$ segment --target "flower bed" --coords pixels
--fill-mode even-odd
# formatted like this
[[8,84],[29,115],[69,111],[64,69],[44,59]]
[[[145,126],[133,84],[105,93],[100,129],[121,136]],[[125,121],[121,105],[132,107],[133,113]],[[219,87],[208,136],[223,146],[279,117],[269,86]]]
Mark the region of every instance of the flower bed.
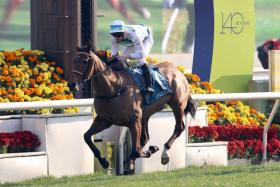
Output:
[[[27,50],[20,49],[12,51],[0,51],[0,102],[20,102],[29,101],[52,100],[73,99],[73,95],[70,91],[66,81],[62,78],[63,74],[63,69],[57,66],[55,62],[47,60],[44,54],[44,52],[36,50]],[[0,112],[1,115],[13,114],[40,113],[62,113],[77,112],[77,108],[70,108],[66,109],[43,109],[39,110],[17,111],[10,111]]]
[[[200,105],[207,105],[208,109],[208,124],[221,125],[231,124],[252,125],[259,125],[264,126],[267,120],[266,116],[263,114],[237,100],[221,102],[215,102],[211,103],[201,102]],[[223,91],[215,89],[211,83],[207,82],[200,82],[200,78],[195,74],[185,73],[186,78],[190,84],[191,89],[192,93],[205,94],[216,94],[223,93]],[[180,70],[183,72],[185,71]]]
[[[261,160],[264,151],[263,148],[262,137],[263,139],[263,127],[257,126],[230,125],[222,126],[213,126],[206,127],[199,127],[197,126],[188,128],[189,136],[188,142],[193,143],[203,142],[220,141],[228,141],[228,155],[229,159],[237,158],[241,158]],[[275,127],[271,127],[268,132],[268,159],[280,159],[280,130]]]
[[11,153],[28,152],[32,152],[36,150],[40,145],[41,144],[37,136],[32,133],[28,131],[16,131],[18,132],[10,133],[0,133],[0,154]]

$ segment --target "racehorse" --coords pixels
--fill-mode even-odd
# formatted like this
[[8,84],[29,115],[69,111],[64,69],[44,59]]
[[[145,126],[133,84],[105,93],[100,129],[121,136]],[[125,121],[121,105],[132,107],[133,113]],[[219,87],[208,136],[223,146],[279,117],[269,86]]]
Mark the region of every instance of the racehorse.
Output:
[[151,146],[150,150],[143,152],[143,148],[149,140],[148,123],[150,116],[163,109],[166,104],[170,106],[174,114],[176,122],[174,131],[169,140],[165,143],[161,158],[161,163],[166,165],[169,161],[169,156],[168,152],[176,138],[178,138],[185,128],[183,117],[189,111],[193,116],[195,112],[194,104],[189,100],[190,96],[190,91],[188,83],[183,74],[170,62],[159,63],[157,66],[162,75],[164,75],[172,91],[172,93],[161,98],[148,106],[144,105],[144,100],[140,91],[134,81],[124,68],[122,71],[116,71],[104,63],[100,59],[95,53],[90,44],[82,47],[77,47],[77,53],[72,63],[72,75],[69,81],[70,85],[74,83],[80,86],[89,80],[93,82],[94,107],[97,114],[90,128],[84,135],[84,139],[87,144],[99,161],[103,168],[107,169],[109,164],[106,158],[102,158],[100,152],[91,139],[92,136],[108,128],[113,125],[129,127],[131,135],[131,140],[132,146],[130,155],[123,168],[129,173],[133,173],[135,168],[135,160],[140,157],[149,157],[159,149],[155,146]]

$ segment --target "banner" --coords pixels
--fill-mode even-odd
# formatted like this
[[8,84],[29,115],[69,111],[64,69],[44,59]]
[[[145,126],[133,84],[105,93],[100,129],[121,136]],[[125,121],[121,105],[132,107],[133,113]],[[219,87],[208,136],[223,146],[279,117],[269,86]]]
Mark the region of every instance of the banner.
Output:
[[202,81],[208,81],[214,84],[215,88],[220,89],[226,92],[248,92],[248,81],[252,79],[255,45],[255,7],[254,0],[248,0],[244,1],[240,0],[195,0],[195,43],[193,69],[192,72],[198,74],[202,79]]

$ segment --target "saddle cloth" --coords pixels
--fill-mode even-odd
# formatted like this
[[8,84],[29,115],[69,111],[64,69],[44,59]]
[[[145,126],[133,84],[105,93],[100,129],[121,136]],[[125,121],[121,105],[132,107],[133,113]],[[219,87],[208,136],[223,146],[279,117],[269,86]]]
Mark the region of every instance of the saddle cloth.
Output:
[[149,65],[150,71],[151,72],[152,88],[154,89],[154,93],[152,94],[150,94],[145,91],[146,86],[142,69],[140,68],[142,67],[130,68],[127,70],[128,74],[132,77],[136,84],[139,88],[140,89],[143,96],[145,102],[144,103],[146,106],[151,104],[158,100],[162,97],[166,95],[171,94],[172,92],[167,80],[159,71],[157,66],[153,65]]

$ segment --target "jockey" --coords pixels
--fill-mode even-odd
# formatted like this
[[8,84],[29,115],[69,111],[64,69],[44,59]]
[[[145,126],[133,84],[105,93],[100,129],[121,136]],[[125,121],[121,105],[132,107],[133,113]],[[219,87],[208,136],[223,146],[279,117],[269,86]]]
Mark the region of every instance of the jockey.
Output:
[[[151,30],[147,27],[143,25],[125,25],[124,21],[116,20],[110,24],[110,33],[112,37],[111,39],[112,43],[112,57],[118,57],[116,58],[122,62],[128,59],[137,60],[137,64],[143,70],[146,83],[146,92],[153,93],[154,91],[152,87],[151,75],[147,64],[146,59],[149,54],[153,44],[153,38]],[[119,46],[123,47],[122,54],[118,55]]]

